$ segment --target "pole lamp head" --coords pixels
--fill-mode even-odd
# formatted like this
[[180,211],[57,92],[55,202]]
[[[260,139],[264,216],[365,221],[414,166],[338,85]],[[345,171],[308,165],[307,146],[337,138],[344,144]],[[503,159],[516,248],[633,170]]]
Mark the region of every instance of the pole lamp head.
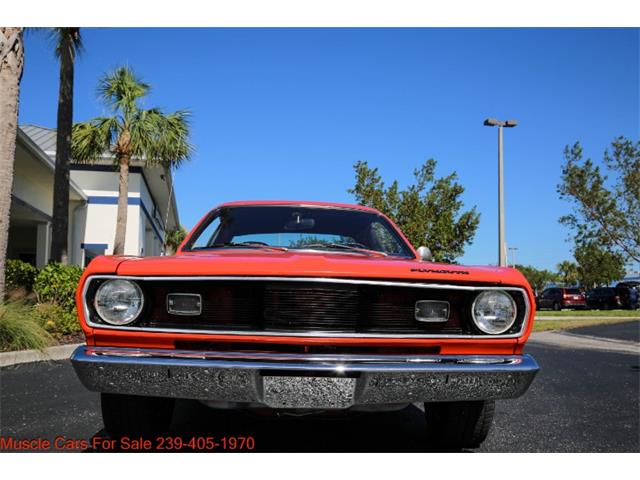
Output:
[[502,126],[505,124],[504,123],[498,120],[491,118],[487,118],[489,119],[485,119],[483,123],[485,127],[486,126],[491,126],[489,127],[498,126]]
[[518,125],[518,121],[513,119],[512,119],[505,121],[504,124],[505,127],[512,128]]

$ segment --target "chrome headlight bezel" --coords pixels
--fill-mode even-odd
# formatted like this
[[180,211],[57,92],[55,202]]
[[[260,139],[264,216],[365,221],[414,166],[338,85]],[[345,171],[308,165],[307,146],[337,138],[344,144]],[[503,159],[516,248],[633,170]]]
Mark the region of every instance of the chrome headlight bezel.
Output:
[[[513,326],[518,316],[518,309],[517,304],[513,297],[505,290],[483,290],[475,297],[471,307],[471,317],[476,328],[482,332],[489,335],[501,335],[509,331]],[[493,329],[488,326],[486,322],[476,316],[476,308],[481,301],[492,295],[502,295],[504,299],[507,299],[508,303],[511,308],[512,312],[504,325]]]
[[[104,322],[110,325],[117,326],[124,326],[129,325],[137,320],[142,312],[145,302],[144,295],[139,285],[134,281],[116,278],[108,280],[100,284],[96,290],[93,302],[94,309],[98,317]],[[130,313],[123,318],[117,318],[113,316],[109,316],[108,312],[101,303],[101,292],[105,295],[104,291],[108,286],[112,286],[116,283],[120,284],[120,288],[130,288],[131,295],[136,295],[139,300]]]

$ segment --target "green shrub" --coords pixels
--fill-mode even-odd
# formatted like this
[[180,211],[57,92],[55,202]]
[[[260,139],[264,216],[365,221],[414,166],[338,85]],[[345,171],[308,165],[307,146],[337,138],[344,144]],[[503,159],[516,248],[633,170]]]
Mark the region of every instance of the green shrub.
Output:
[[22,287],[29,291],[33,289],[34,282],[38,272],[36,267],[28,263],[18,260],[13,259],[6,261],[5,274],[5,279],[7,290],[11,290]]
[[51,337],[48,333],[39,323],[37,317],[34,313],[33,306],[22,302],[12,302],[0,306],[0,350],[7,351],[30,349],[44,350],[51,342]]
[[59,338],[64,335],[82,332],[77,316],[75,308],[70,312],[63,307],[59,305],[51,303],[42,303],[35,306],[34,311],[40,325],[55,338]]
[[75,308],[75,293],[82,271],[81,267],[74,265],[64,265],[60,263],[51,263],[42,268],[35,279],[34,290],[40,303],[54,303],[62,307],[68,312],[73,312]]

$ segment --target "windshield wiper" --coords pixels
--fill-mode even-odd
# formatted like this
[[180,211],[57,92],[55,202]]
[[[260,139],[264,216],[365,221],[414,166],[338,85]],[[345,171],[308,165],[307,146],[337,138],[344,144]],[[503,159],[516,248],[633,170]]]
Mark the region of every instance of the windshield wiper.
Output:
[[210,249],[235,248],[248,248],[263,249],[276,250],[285,252],[288,251],[288,248],[279,246],[272,246],[262,242],[246,241],[248,242],[228,242],[220,244],[215,244],[208,246],[199,248],[203,250]]
[[360,253],[373,256],[383,256],[385,257],[389,255],[384,252],[370,249],[361,244],[352,244],[330,243],[318,243],[314,244],[310,244],[299,247],[299,249],[331,249],[346,250]]

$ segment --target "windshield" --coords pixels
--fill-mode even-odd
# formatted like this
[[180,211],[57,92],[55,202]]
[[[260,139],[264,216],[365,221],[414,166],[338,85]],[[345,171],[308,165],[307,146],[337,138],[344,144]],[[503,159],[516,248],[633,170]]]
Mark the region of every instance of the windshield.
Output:
[[278,248],[298,250],[326,250],[416,258],[410,248],[386,219],[379,214],[357,210],[303,206],[233,206],[215,210],[197,229],[184,247],[183,251],[191,251],[221,248]]

